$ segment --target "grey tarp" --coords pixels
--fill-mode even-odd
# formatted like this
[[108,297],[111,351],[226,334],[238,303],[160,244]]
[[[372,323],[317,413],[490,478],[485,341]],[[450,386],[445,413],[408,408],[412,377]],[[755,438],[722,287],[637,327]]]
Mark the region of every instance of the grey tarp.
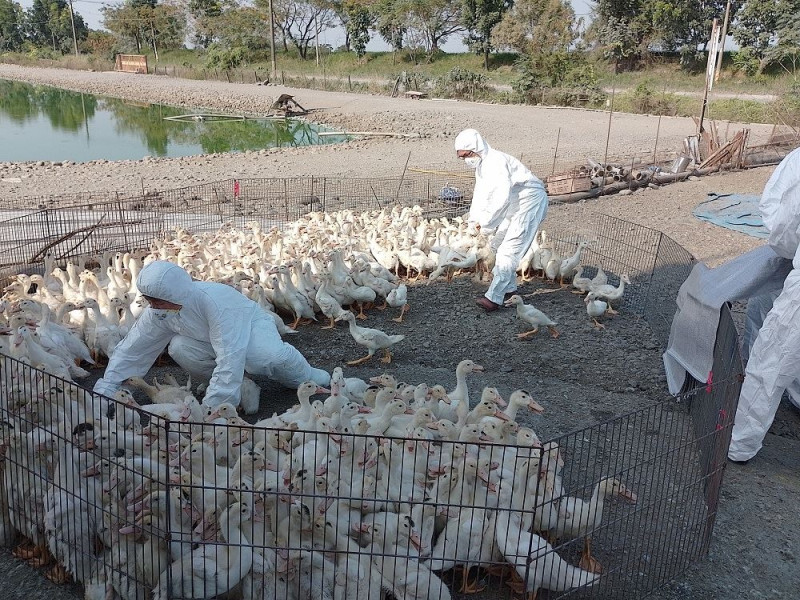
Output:
[[686,372],[699,381],[706,381],[712,367],[714,345],[721,307],[724,302],[744,300],[782,289],[784,281],[792,268],[792,261],[778,256],[769,246],[763,246],[710,270],[705,264],[698,263],[680,289],[677,298],[677,312],[673,320],[667,349],[663,356],[669,391],[673,394],[678,393],[684,384]]

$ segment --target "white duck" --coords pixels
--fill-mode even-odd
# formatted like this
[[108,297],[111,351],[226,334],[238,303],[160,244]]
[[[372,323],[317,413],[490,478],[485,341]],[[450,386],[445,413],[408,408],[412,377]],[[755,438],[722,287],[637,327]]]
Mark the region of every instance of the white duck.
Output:
[[615,302],[621,299],[624,293],[626,284],[630,285],[631,281],[626,273],[620,276],[620,283],[616,287],[609,284],[598,286],[592,286],[587,297],[588,300],[605,299],[608,304],[608,310],[609,314],[618,314],[611,306],[611,302]]
[[403,322],[404,315],[410,308],[407,302],[407,288],[406,284],[400,284],[386,296],[386,304],[394,308],[401,308],[400,316],[392,319],[392,320],[399,323]]
[[532,326],[532,330],[522,333],[517,334],[517,338],[524,339],[538,332],[540,326],[546,326],[550,332],[553,338],[558,338],[560,334],[555,328],[558,323],[549,318],[548,316],[531,305],[525,305],[520,295],[514,295],[504,303],[507,306],[516,306],[516,314],[518,318]]
[[166,600],[171,597],[188,597],[209,599],[227,592],[237,586],[250,570],[253,562],[253,549],[242,533],[241,524],[251,518],[251,508],[246,504],[234,503],[225,510],[219,520],[220,532],[223,544],[204,544],[173,563],[160,577],[158,586],[153,590],[153,600]]
[[370,360],[378,349],[384,349],[384,355],[380,361],[386,364],[390,363],[392,359],[392,355],[389,348],[394,345],[405,339],[405,335],[390,335],[378,329],[359,327],[355,321],[355,315],[346,310],[337,320],[342,321],[348,321],[350,333],[356,343],[368,348],[368,355],[356,360],[347,362],[348,365],[352,366],[360,364]]
[[623,485],[617,478],[605,477],[597,484],[589,501],[567,496],[561,498],[558,506],[559,521],[555,532],[557,537],[571,539],[584,536],[585,544],[580,566],[594,573],[598,573],[602,571],[600,564],[591,554],[591,533],[601,526],[605,498],[617,495],[634,503],[638,500],[636,494]]
[[484,367],[471,360],[467,359],[458,363],[456,370],[456,388],[439,401],[437,412],[438,419],[445,419],[453,422],[464,421],[470,409],[469,404],[469,392],[466,380],[468,374],[484,372]]
[[560,282],[564,287],[564,279],[573,277],[580,263],[581,252],[590,245],[590,242],[582,241],[577,244],[577,249],[573,255],[562,260],[559,266],[559,272]]
[[597,329],[604,329],[605,325],[599,323],[597,319],[605,314],[608,309],[608,305],[606,301],[599,299],[591,299],[587,296],[584,301],[585,301],[587,314],[591,317],[594,323],[594,327]]

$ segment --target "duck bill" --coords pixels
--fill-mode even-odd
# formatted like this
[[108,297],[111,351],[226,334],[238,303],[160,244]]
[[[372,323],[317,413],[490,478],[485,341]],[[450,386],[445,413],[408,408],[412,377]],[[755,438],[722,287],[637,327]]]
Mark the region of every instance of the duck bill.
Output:
[[494,400],[497,406],[501,407],[505,407],[507,406],[507,402],[499,395],[498,394]]
[[358,414],[370,414],[373,412],[371,408],[367,406],[359,406],[358,409]]
[[534,400],[530,400],[528,404],[528,408],[533,412],[536,414],[541,414],[544,412],[544,408]]
[[476,364],[476,365],[473,366],[472,371],[475,372],[484,372],[485,368],[481,365]]
[[511,420],[510,417],[503,412],[498,409],[498,410],[495,411],[494,416],[499,419],[503,421],[508,422]]
[[410,536],[410,540],[411,544],[415,547],[417,551],[421,551],[422,543],[419,534],[416,532],[412,532]]
[[326,393],[330,394],[331,390],[330,389],[319,386],[316,389],[315,394],[321,394]]

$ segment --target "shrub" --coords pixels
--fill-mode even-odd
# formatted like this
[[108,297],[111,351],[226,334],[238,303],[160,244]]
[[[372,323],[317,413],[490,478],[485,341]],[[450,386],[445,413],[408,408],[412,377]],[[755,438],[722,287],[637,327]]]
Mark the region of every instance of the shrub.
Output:
[[486,97],[489,90],[487,84],[488,79],[485,75],[478,73],[459,67],[454,67],[445,74],[437,78],[434,85],[435,93],[442,97],[473,100],[477,98]]
[[551,54],[525,58],[514,65],[519,75],[512,83],[512,87],[518,99],[526,103],[538,104],[540,103],[567,106],[595,106],[604,102],[606,95],[598,85],[598,77],[593,67],[579,53],[551,53]]
[[207,51],[205,63],[205,67],[211,69],[219,68],[225,70],[236,68],[246,61],[248,56],[247,49],[240,46],[229,48],[225,48],[215,44],[212,44]]

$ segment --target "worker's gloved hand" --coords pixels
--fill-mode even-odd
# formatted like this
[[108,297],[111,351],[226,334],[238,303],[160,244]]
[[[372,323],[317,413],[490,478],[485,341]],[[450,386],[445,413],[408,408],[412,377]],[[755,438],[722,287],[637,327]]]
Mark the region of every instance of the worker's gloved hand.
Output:
[[468,221],[468,233],[471,235],[478,235],[481,231],[481,227],[478,223],[474,221],[470,221],[469,223]]

